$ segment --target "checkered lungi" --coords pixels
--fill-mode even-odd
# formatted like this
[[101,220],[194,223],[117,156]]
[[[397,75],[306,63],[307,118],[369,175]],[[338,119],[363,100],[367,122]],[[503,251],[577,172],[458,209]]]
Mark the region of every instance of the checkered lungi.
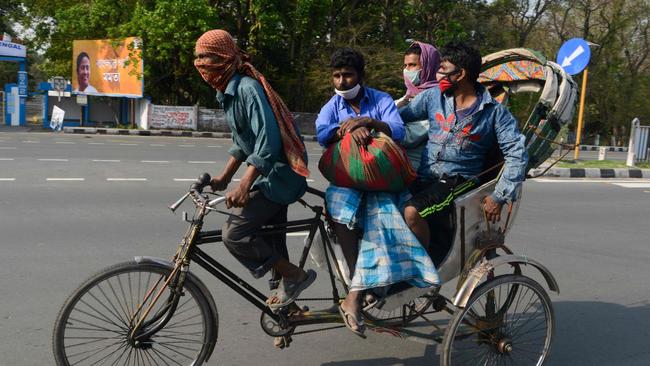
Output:
[[352,189],[330,185],[326,192],[327,209],[333,220],[350,228],[359,227],[364,233],[359,245],[359,251],[354,276],[350,285],[350,290],[360,290],[385,286],[404,281],[418,287],[428,287],[439,284],[440,280],[431,258],[404,221],[402,211],[405,203],[410,196],[409,192],[399,193],[377,192],[363,192]]

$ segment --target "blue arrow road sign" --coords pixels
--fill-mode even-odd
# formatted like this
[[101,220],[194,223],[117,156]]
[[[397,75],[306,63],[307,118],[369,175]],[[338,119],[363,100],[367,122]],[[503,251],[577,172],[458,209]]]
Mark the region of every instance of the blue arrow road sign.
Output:
[[557,63],[562,66],[565,71],[570,75],[574,75],[580,73],[588,65],[590,58],[590,48],[588,44],[584,39],[578,38],[573,38],[563,44],[558,52],[557,59]]

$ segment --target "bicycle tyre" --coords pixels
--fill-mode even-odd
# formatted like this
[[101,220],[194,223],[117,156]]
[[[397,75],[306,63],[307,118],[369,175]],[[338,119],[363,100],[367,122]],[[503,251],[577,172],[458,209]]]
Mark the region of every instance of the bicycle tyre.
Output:
[[[481,364],[490,365],[508,361],[507,364],[543,365],[549,355],[555,327],[555,319],[551,300],[540,284],[526,276],[509,274],[499,276],[480,285],[474,292],[464,308],[459,308],[452,318],[445,333],[440,360],[442,366],[458,366],[461,358],[473,357],[466,364],[471,365]],[[486,312],[487,300],[484,305],[481,300],[490,298],[495,299],[503,299],[504,305],[499,301],[495,302],[499,311],[493,319],[487,314],[483,317],[476,315]],[[462,334],[460,328],[469,324],[467,334]],[[517,292],[514,303],[512,303],[511,291]],[[514,311],[508,318],[508,312],[514,304]],[[527,313],[532,309],[540,310],[536,313]],[[472,348],[478,349],[473,354],[469,354]],[[537,339],[531,339],[531,334],[536,334]],[[501,313],[504,306],[506,313]],[[506,292],[501,288],[507,286]],[[530,300],[523,300],[530,296]],[[530,327],[531,322],[534,327]]]
[[[127,335],[131,328],[126,319],[132,314],[146,292],[153,287],[151,278],[162,278],[164,283],[164,277],[170,273],[171,268],[162,264],[152,263],[125,262],[105,268],[87,280],[69,296],[59,313],[54,326],[52,344],[56,364],[60,366],[68,366],[72,364],[97,364],[101,362],[112,365],[150,364],[201,365],[211,353],[210,341],[216,339],[218,329],[217,316],[212,310],[204,292],[204,287],[190,275],[185,277],[183,288],[183,296],[179,299],[178,306],[169,322],[146,342],[141,342],[141,346],[135,346],[127,341]],[[170,292],[168,287],[156,304],[156,311]],[[195,325],[199,330],[193,334],[183,329]],[[77,349],[90,344],[91,350],[79,353]],[[146,275],[148,283],[142,286],[141,280]],[[138,288],[133,283],[136,276],[138,277]],[[156,284],[154,293],[163,286]],[[131,296],[130,302],[126,295],[127,291]],[[133,292],[137,292],[136,299],[133,298]],[[110,294],[114,295],[114,301],[110,299]],[[187,308],[187,304],[196,308]],[[188,325],[181,323],[191,321]]]

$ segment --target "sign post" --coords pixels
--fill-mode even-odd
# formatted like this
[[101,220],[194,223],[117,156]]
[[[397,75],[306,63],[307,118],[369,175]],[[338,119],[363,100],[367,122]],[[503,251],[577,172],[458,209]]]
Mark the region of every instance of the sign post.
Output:
[[24,97],[28,96],[28,75],[26,71],[19,71],[18,74],[18,90],[19,96]]
[[588,72],[587,66],[588,66],[591,54],[589,43],[583,39],[579,38],[573,38],[564,43],[558,52],[557,61],[569,75],[576,75],[584,70],[580,100],[580,104],[578,118],[578,125],[576,129],[576,147],[574,151],[574,158],[576,161],[579,157],[579,147],[581,140],[581,135],[583,124],[583,118]]

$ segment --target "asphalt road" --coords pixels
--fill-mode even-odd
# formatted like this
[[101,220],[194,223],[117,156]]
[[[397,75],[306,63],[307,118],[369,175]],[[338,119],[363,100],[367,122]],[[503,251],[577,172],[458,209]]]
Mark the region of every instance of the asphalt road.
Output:
[[[173,215],[165,207],[183,193],[191,180],[203,171],[217,172],[227,157],[228,140],[210,139],[62,135],[41,133],[0,133],[0,358],[0,365],[52,365],[51,340],[52,325],[64,300],[81,281],[104,266],[142,255],[170,258],[186,227],[179,215]],[[541,179],[525,182],[523,203],[507,241],[514,251],[539,260],[551,270],[559,282],[561,294],[552,294],[557,329],[549,365],[650,365],[650,284],[650,181],[627,181],[553,180]],[[371,333],[365,341],[342,329],[295,337],[291,348],[279,352],[259,327],[259,312],[205,272],[194,268],[211,290],[220,313],[219,341],[210,365],[316,365],[339,366],[438,365],[438,348]],[[221,246],[216,245],[209,251],[247,280],[251,278]],[[308,143],[314,187],[326,187],[316,165],[320,150],[316,144]],[[328,282],[322,278],[306,292],[306,296],[328,296]],[[303,238],[291,236],[288,241],[295,257]],[[295,206],[290,216],[303,218],[307,211]],[[207,225],[219,227],[223,219],[213,214]],[[250,281],[265,291],[265,281]]]

